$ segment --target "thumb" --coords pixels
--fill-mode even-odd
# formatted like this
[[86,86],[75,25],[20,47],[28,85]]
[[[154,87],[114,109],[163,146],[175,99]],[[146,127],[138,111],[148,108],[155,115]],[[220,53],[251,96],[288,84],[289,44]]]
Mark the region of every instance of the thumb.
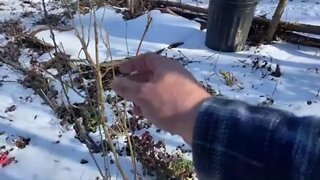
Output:
[[137,96],[138,98],[141,90],[141,83],[131,80],[125,77],[116,77],[111,83],[111,87],[117,94],[121,96],[127,100],[135,102],[137,101]]

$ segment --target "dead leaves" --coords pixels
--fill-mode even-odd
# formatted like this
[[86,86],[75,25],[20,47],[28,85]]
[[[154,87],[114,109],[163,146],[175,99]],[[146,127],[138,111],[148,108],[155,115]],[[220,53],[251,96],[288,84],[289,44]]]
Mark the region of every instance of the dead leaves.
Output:
[[14,105],[7,107],[5,111],[5,113],[12,112],[16,110],[16,106]]
[[10,19],[10,20],[5,21],[1,22],[0,29],[0,34],[4,34],[8,36],[12,36],[14,37],[18,36],[22,34],[24,30],[24,27],[21,26],[21,21],[17,20]]
[[15,146],[19,148],[20,149],[24,149],[28,144],[29,146],[29,142],[31,141],[31,138],[27,138],[20,136],[19,138],[15,140]]

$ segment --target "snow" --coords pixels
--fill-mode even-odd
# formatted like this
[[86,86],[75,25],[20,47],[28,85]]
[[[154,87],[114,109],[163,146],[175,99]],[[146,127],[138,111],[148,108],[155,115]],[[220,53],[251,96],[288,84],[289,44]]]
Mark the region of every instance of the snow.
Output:
[[[129,56],[135,55],[143,33],[147,23],[147,15],[142,16],[130,21],[126,22],[122,20],[122,15],[116,13],[112,8],[101,8],[96,12],[97,22],[103,22],[99,25],[101,27],[99,36],[105,37],[107,35],[109,36],[110,46],[112,56],[114,59],[125,58],[128,54],[126,44],[127,40]],[[193,21],[188,20],[181,17],[172,16],[167,14],[161,14],[160,11],[151,11],[150,15],[153,19],[151,26],[146,36],[141,48],[141,52],[149,52],[158,50],[170,44],[180,41],[184,41],[190,38],[197,38],[200,36],[204,36],[204,33],[199,30],[199,24]],[[76,36],[74,31],[69,31],[67,32],[55,32],[57,44],[64,44],[64,49],[75,58],[78,58],[81,47],[80,43]],[[94,38],[94,34],[92,26],[93,23],[89,14],[84,16],[76,16],[75,21],[78,31],[82,32],[80,27],[84,26],[84,35],[85,39],[91,39],[92,41],[89,46],[89,51],[92,56],[95,57]],[[100,40],[99,45],[99,51],[100,59],[105,60],[109,53],[104,44],[104,40]],[[43,31],[37,34],[37,37],[49,43],[53,44],[52,40],[49,35],[50,31]],[[190,40],[190,43],[185,42],[187,47],[196,48]],[[82,52],[79,57],[84,59],[84,53]],[[67,45],[72,41],[72,47]],[[90,32],[89,36],[87,32]]]
[[[191,62],[185,66],[199,80],[212,86],[214,90],[229,98],[243,100],[252,104],[258,104],[269,98],[273,99],[274,103],[271,107],[283,109],[299,115],[320,115],[319,108],[320,75],[318,71],[320,67],[320,49],[301,46],[280,42],[270,45],[264,45],[257,47],[252,47],[245,51],[237,53],[221,53],[210,50],[204,45],[205,31],[201,31],[199,23],[179,17],[166,14],[162,14],[158,11],[151,11],[152,22],[141,48],[140,53],[156,51],[176,42],[185,42],[182,46],[164,52],[170,57],[186,57]],[[0,170],[0,179],[9,180],[32,179],[46,180],[55,179],[63,180],[74,179],[81,179],[86,180],[95,179],[99,174],[86,147],[77,140],[73,131],[61,127],[57,118],[52,110],[36,95],[30,89],[26,89],[15,81],[23,76],[4,65],[0,69],[0,77],[9,76],[4,78],[0,90],[0,122],[0,131],[5,131],[5,135],[0,135],[0,145],[5,145],[7,149],[14,147],[11,141],[21,136],[31,138],[30,144],[24,149],[15,148],[10,154],[16,157],[18,163],[10,165]],[[100,8],[95,12],[99,23],[99,56],[101,61],[107,61],[111,59],[103,41],[109,40],[112,59],[120,59],[135,54],[147,22],[148,15],[144,15],[136,19],[124,21],[121,15],[111,8]],[[320,6],[318,0],[310,0],[306,2],[290,0],[282,19],[288,21],[320,25]],[[36,16],[22,19],[23,23],[29,29],[34,26],[33,22],[42,17],[41,12],[37,8],[27,7],[21,7],[19,1],[2,1],[0,15],[1,19],[19,18],[18,14],[26,10],[34,11]],[[75,30],[63,32],[54,31],[57,42],[63,46],[64,50],[74,58],[85,57],[81,51],[81,45],[75,35]],[[90,37],[91,41],[88,48],[91,55],[95,55],[93,30],[87,31],[92,25],[89,14],[85,15],[75,16],[74,21],[77,25],[77,29],[81,31],[81,24],[84,28],[84,37]],[[168,152],[174,152],[177,145],[184,143],[181,137],[165,132],[155,133],[157,127],[153,127],[149,130],[156,140],[165,140]],[[268,75],[263,78],[264,69],[251,69],[252,62],[255,58],[271,64],[273,71],[278,63],[282,71],[282,76],[278,78]],[[257,7],[256,16],[265,14],[269,19],[275,9],[277,1],[267,0],[261,0]],[[232,73],[243,89],[236,86],[229,87],[224,83],[220,74],[221,71]],[[121,157],[120,160],[128,176],[133,180],[131,160],[127,157]],[[42,31],[36,34],[38,38],[52,44],[49,31]],[[208,0],[198,1],[189,0],[185,2],[205,7],[208,5]],[[110,167],[113,179],[120,179],[119,173],[114,165]],[[78,95],[70,91],[71,102],[77,102],[82,100]],[[11,104],[16,106],[16,111],[4,113]],[[39,58],[44,61],[49,59],[48,54],[44,54]],[[112,118],[110,107],[106,106],[106,114]],[[80,164],[81,159],[89,160],[89,164]],[[102,159],[99,155],[95,155],[99,162],[102,168]],[[21,57],[21,61],[28,61],[27,56]],[[14,7],[16,15],[9,14]],[[1,43],[5,44],[5,39],[1,37]],[[191,155],[187,153],[186,158],[191,159]],[[141,165],[137,168],[141,174]],[[40,3],[40,0],[31,2]],[[7,118],[12,119],[11,123]]]

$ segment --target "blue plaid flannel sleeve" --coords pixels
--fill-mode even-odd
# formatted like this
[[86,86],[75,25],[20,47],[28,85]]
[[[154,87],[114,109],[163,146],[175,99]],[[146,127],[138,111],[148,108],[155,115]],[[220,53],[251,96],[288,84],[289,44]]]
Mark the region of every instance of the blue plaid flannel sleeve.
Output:
[[199,180],[207,180],[288,180],[320,180],[320,118],[314,117],[298,117],[288,112],[265,107],[253,106],[240,101],[217,98],[213,98],[203,103],[200,109],[194,131],[192,147],[193,149],[193,161]]

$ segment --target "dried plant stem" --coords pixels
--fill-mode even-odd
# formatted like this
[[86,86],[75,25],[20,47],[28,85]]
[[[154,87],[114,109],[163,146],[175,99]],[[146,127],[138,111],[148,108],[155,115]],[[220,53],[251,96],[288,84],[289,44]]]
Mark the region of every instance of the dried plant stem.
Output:
[[[100,116],[99,118],[104,132],[105,137],[107,140],[109,146],[114,155],[115,161],[116,164],[123,178],[123,179],[127,179],[127,178],[119,162],[117,154],[108,130],[108,128],[106,124],[106,119],[104,113],[105,108],[104,105],[105,101],[104,90],[102,81],[102,77],[100,69],[99,57],[99,53],[97,52],[99,51],[98,46],[98,34],[96,21],[96,17],[94,17],[94,24],[95,42],[96,62],[95,69],[95,73],[96,75],[95,80],[96,78],[97,96],[98,108]],[[86,49],[83,50],[86,51]]]
[[[98,45],[98,31],[96,15],[94,18],[94,29],[95,41],[96,61],[94,61],[94,60],[90,54],[87,47],[88,47],[86,42],[85,41],[83,36],[82,38],[78,30],[74,21],[72,21],[73,25],[75,28],[75,34],[78,39],[80,42],[84,53],[88,62],[93,69],[95,74],[95,78],[97,90],[97,98],[98,112],[99,110],[98,117],[99,118],[103,131],[104,135],[110,148],[112,153],[113,153],[115,159],[115,163],[123,179],[127,179],[127,178],[119,162],[118,156],[109,133],[108,128],[106,124],[106,119],[104,111],[105,107],[104,106],[104,91],[102,81],[102,76],[100,70],[99,62]],[[66,7],[69,14],[71,15],[71,13],[70,9],[67,4],[66,0],[62,0],[62,1]],[[95,15],[95,11],[93,8],[93,11],[94,15]]]
[[[102,83],[102,79],[99,62],[99,48],[98,46],[99,42],[97,26],[97,22],[95,10],[94,11],[93,13],[94,17],[94,27],[95,45],[95,56],[96,62],[95,66],[96,66],[95,70],[95,75],[96,75],[95,79],[97,90],[97,94],[98,112],[99,112],[98,115],[99,120],[105,134],[106,134],[108,132],[106,126],[106,121],[104,113],[104,108],[105,110],[104,103],[104,96]],[[106,162],[105,164],[104,162],[105,170],[105,175],[107,176]],[[102,137],[101,128],[99,128],[99,132],[101,137]],[[105,148],[104,151],[106,151],[107,147],[103,147]],[[107,139],[109,143],[109,138],[107,138]],[[105,135],[105,139],[107,136]]]
[[140,40],[140,42],[137,49],[136,56],[138,56],[140,51],[141,46],[148,31],[150,27],[152,20],[152,16],[151,18],[149,14],[148,13],[147,22],[147,23],[144,31],[142,36]]
[[47,22],[47,24],[50,30],[50,35],[52,39],[54,44],[54,48],[56,53],[58,52],[58,46],[55,39],[55,34],[53,33],[53,29],[51,23],[49,21],[48,16],[49,18],[48,13],[46,7],[45,2],[46,1],[42,0],[42,3],[44,12],[44,16]]
[[132,138],[131,140],[131,136],[129,134],[128,129],[131,129],[130,124],[129,122],[129,127],[127,127],[126,122],[127,118],[128,119],[126,112],[127,103],[125,101],[124,110],[124,123],[123,123],[125,127],[124,128],[128,131],[125,131],[126,133],[129,146],[130,155],[132,160],[132,162],[134,173],[134,178],[135,180],[138,179],[137,174],[137,166],[136,157],[133,145],[132,145],[134,142]]
[[[120,116],[120,123],[121,123],[119,127],[126,135],[128,140],[129,148],[130,152],[130,156],[131,158],[134,171],[134,179],[138,179],[137,176],[137,165],[135,153],[134,153],[131,139],[129,133],[128,128],[126,125],[126,120],[128,120],[126,113],[124,113],[125,115],[123,121],[121,121],[122,119]],[[103,44],[104,44],[109,53],[111,63],[108,65],[112,67],[111,68],[113,76],[114,79],[115,77],[115,63],[113,59],[112,60],[112,55],[109,40],[108,35],[106,35],[106,40],[103,40]],[[117,105],[116,108],[117,114],[121,114],[121,112],[118,107]],[[126,106],[127,102],[125,100],[124,104],[125,102],[124,112],[127,112],[126,111]],[[115,104],[118,104],[118,101],[116,97]],[[127,49],[128,54],[129,56],[129,52]],[[122,60],[118,60],[117,62],[121,61]],[[104,37],[101,38],[104,39]],[[100,63],[99,66],[101,65]],[[108,66],[107,68],[109,68]],[[128,49],[128,46],[127,47]]]

